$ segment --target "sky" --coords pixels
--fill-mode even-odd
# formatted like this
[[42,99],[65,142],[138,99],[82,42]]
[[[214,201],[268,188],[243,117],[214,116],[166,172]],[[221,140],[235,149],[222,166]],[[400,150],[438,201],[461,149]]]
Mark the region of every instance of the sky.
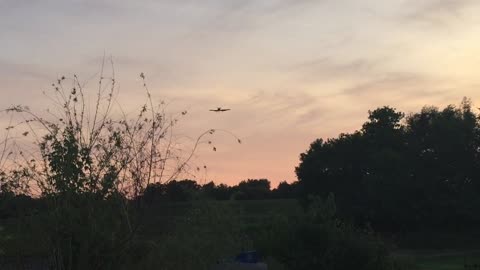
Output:
[[[231,184],[247,178],[269,178],[275,186],[281,180],[294,181],[300,153],[305,152],[314,139],[332,137],[359,129],[368,116],[368,111],[387,104],[407,113],[417,111],[425,105],[443,106],[460,103],[464,96],[471,98],[475,104],[480,104],[480,75],[480,1],[474,0],[204,0],[0,0],[0,108],[20,103],[40,110],[48,107],[49,101],[41,92],[59,77],[76,75],[94,90],[95,82],[92,78],[99,71],[104,55],[112,56],[119,90],[118,100],[124,108],[134,110],[143,103],[140,73],[144,71],[154,101],[166,100],[172,113],[184,110],[190,112],[175,131],[178,136],[193,137],[210,128],[228,130],[244,142],[239,145],[227,132],[215,135],[216,153],[206,146],[199,149],[196,162],[207,165],[207,169],[198,178]],[[220,106],[232,109],[228,113],[215,113],[207,111]]]

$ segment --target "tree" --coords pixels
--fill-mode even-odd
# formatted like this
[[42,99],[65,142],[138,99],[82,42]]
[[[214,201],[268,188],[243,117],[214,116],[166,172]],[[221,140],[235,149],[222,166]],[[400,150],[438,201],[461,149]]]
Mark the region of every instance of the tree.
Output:
[[312,196],[308,199],[309,203],[305,211],[294,217],[279,217],[270,219],[267,223],[265,229],[260,232],[256,239],[256,243],[264,254],[271,256],[283,264],[288,269],[346,269],[393,269],[386,249],[380,241],[367,233],[358,231],[349,224],[344,222],[336,216],[335,197],[331,194],[324,200],[316,196]]
[[[136,200],[133,205],[128,199],[140,197],[151,183],[168,183],[189,169],[190,162],[202,139],[215,133],[213,129],[206,130],[194,141],[190,150],[174,142],[173,130],[180,118],[186,115],[186,110],[170,117],[166,112],[164,102],[154,106],[144,73],[140,74],[147,100],[134,117],[127,116],[120,107],[115,107],[116,83],[112,64],[112,76],[105,75],[103,66],[100,74],[93,104],[89,102],[87,90],[75,74],[71,79],[63,76],[54,83],[52,94],[48,96],[53,102],[53,107],[48,110],[49,114],[44,116],[33,111],[27,106],[12,106],[5,111],[11,115],[20,117],[19,123],[12,125],[26,138],[32,138],[34,149],[15,149],[15,166],[1,172],[0,187],[14,187],[33,196],[40,196],[46,201],[47,211],[40,216],[32,217],[42,232],[54,269],[119,269],[125,261],[125,254],[134,248],[137,234],[143,219],[141,215],[142,200]],[[191,183],[182,182],[185,186],[192,187]],[[188,154],[179,155],[180,149]]]
[[142,198],[146,203],[150,204],[162,201],[162,200],[166,200],[166,187],[164,184],[160,183],[156,182],[158,183],[153,183],[148,185],[143,193]]
[[210,182],[204,185],[203,185],[201,189],[204,196],[209,199],[220,200],[228,200],[231,198],[232,194],[232,188],[224,184],[217,185],[213,182]]
[[426,107],[419,113],[413,114],[407,118],[408,128],[408,141],[410,150],[411,170],[411,176],[412,196],[415,196],[416,208],[431,209],[422,213],[424,218],[434,221],[436,226],[440,226],[472,223],[472,220],[465,220],[466,217],[478,219],[471,211],[479,207],[478,200],[479,184],[478,179],[480,171],[478,155],[479,151],[479,129],[478,116],[471,111],[471,102],[465,98],[460,107],[448,106],[442,110],[432,107]]
[[240,182],[237,187],[234,187],[235,191],[234,198],[240,200],[249,200],[268,199],[270,192],[270,184],[269,180],[265,179],[249,179]]
[[169,182],[165,186],[165,194],[169,201],[188,201],[198,197],[198,194],[200,190],[200,186],[196,182],[192,180],[186,180],[178,181],[174,180]]
[[[325,197],[330,193],[334,193],[341,208],[346,213],[341,213],[351,216],[356,216],[360,213],[364,214],[366,206],[365,195],[366,189],[365,178],[368,174],[368,164],[365,157],[368,149],[363,136],[359,131],[352,134],[341,134],[337,139],[330,139],[325,142],[321,139],[313,142],[309,150],[305,153],[301,154],[301,163],[296,169],[297,175],[302,192],[302,200],[305,202],[309,195],[317,195]],[[344,208],[343,205],[350,205],[353,207]]]
[[286,199],[297,198],[298,194],[298,182],[294,182],[290,184],[285,181],[283,181],[278,184],[277,188],[276,188],[271,191],[272,197],[278,199]]
[[352,218],[359,224],[373,223],[377,229],[388,230],[403,230],[428,226],[449,227],[458,226],[460,220],[465,224],[475,224],[480,220],[474,209],[479,209],[478,195],[479,161],[480,137],[478,116],[471,111],[471,101],[465,99],[459,107],[451,105],[442,110],[432,107],[426,107],[419,113],[411,114],[403,121],[404,114],[389,107],[383,107],[369,112],[369,117],[360,131],[349,134],[342,134],[336,138],[325,140],[320,139],[313,142],[308,150],[300,155],[300,163],[296,170],[304,201],[311,194],[326,196],[330,191],[335,194],[341,215]]

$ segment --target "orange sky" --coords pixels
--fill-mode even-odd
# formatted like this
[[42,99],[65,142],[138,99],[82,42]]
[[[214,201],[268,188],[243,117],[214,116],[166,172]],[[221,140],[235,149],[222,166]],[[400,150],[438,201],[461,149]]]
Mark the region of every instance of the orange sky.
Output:
[[[177,131],[179,135],[194,136],[209,128],[230,130],[243,140],[245,144],[239,145],[227,136],[220,135],[215,138],[218,152],[205,148],[200,149],[198,161],[207,165],[209,169],[198,178],[230,183],[249,178],[269,178],[275,184],[282,180],[295,180],[294,168],[298,163],[298,157],[315,138],[335,136],[339,133],[357,130],[366,118],[368,110],[383,105],[390,105],[407,112],[415,111],[427,104],[440,106],[459,103],[465,95],[479,102],[480,38],[480,2],[473,0],[263,0],[207,0],[203,1],[145,0],[134,1],[106,0],[50,0],[40,1],[4,0],[0,3],[0,75],[1,107],[19,103],[39,109],[46,108],[48,101],[41,94],[57,76],[77,74],[86,81],[98,71],[104,52],[114,57],[120,93],[118,99],[124,107],[133,109],[141,104],[141,87],[138,74],[145,71],[154,100],[168,99],[172,111],[190,110],[189,114]],[[210,113],[208,109],[218,106],[230,107],[232,111],[220,114]]]

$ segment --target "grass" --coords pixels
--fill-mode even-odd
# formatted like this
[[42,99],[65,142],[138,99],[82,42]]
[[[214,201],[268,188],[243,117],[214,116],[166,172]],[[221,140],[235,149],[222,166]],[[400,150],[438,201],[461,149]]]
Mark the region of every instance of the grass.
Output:
[[472,265],[480,265],[480,250],[402,250],[393,254],[395,257],[403,261],[409,261],[412,266],[417,270],[466,270],[470,269],[474,270],[479,268],[473,268]]
[[[443,233],[431,231],[430,233],[411,233],[403,235],[402,239],[398,239],[401,247],[399,251],[394,252],[393,256],[397,257],[402,261],[406,261],[409,266],[415,270],[469,270],[474,268],[465,268],[464,265],[480,264],[480,249],[476,249],[479,245],[480,236],[478,232],[448,233]],[[248,226],[254,226],[261,223],[263,220],[275,215],[282,215],[291,216],[300,212],[300,206],[296,200],[249,200],[247,201],[227,201],[211,202],[213,203],[232,208],[240,217],[244,224]],[[154,222],[155,215],[150,215],[150,222],[157,223],[168,211],[173,216],[183,213],[192,206],[192,202],[187,203],[175,203],[159,206],[161,208],[167,208],[170,210],[162,209],[155,209],[154,212],[163,214],[157,215],[158,221]]]
[[464,265],[471,266],[475,264],[480,265],[480,234],[479,230],[451,232],[442,232],[431,230],[427,231],[406,233],[397,239],[398,251],[394,251],[394,256],[407,260],[418,270],[474,270],[480,268],[466,267]]
[[[467,270],[475,268],[465,268],[465,264],[469,265],[480,264],[480,232],[441,233],[432,231],[428,233],[408,233],[397,239],[398,249],[392,255],[410,266],[406,269],[427,270]],[[296,200],[254,200],[250,201],[214,201],[209,203],[231,209],[231,213],[238,215],[243,224],[255,231],[255,226],[276,215],[292,216],[301,212],[300,206]],[[152,240],[156,239],[161,240],[163,235],[175,226],[173,220],[184,215],[198,203],[204,202],[193,202],[180,203],[160,203],[152,206],[148,209],[141,236]],[[0,227],[0,238],[10,234],[9,230],[16,227],[12,220],[2,220]],[[0,246],[0,256],[2,251]]]

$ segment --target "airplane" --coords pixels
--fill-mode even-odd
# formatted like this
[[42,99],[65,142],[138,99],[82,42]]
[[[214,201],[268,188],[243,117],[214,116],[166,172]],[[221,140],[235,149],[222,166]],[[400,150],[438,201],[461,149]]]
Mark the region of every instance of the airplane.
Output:
[[209,111],[216,112],[223,112],[231,110],[229,109],[222,109],[221,107],[217,107],[217,109],[213,109]]

